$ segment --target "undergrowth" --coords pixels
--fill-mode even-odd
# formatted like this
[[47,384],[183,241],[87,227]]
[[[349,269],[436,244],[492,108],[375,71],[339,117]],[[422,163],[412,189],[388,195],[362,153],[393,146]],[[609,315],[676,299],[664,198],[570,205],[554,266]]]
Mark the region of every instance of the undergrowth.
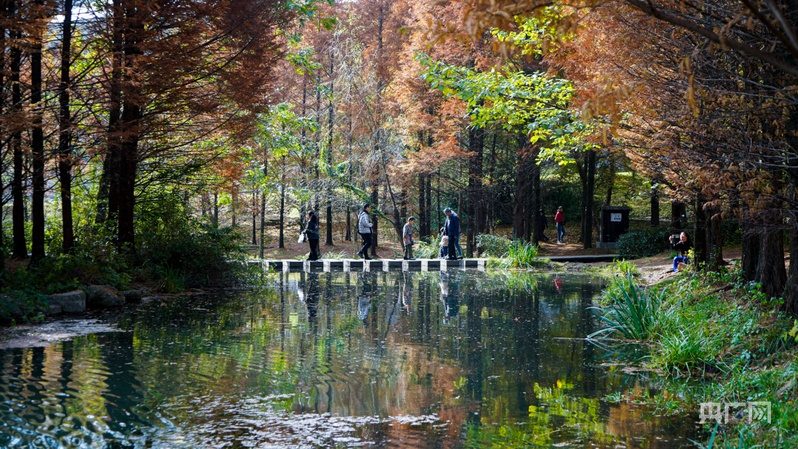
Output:
[[[695,273],[689,272],[656,287],[641,287],[631,274],[617,278],[608,286],[596,310],[604,328],[591,336],[608,340],[619,338],[645,342],[650,350],[645,367],[662,373],[660,393],[642,399],[656,406],[660,413],[683,412],[688,409],[698,423],[701,403],[744,404],[753,402],[768,403],[772,409],[770,423],[763,419],[753,420],[743,414],[730,422],[722,422],[707,442],[699,442],[699,446],[720,448],[779,447],[798,447],[798,338],[798,320],[778,311],[779,300],[762,294],[759,284],[743,282],[738,272]],[[713,430],[713,421],[704,423],[708,434]]]

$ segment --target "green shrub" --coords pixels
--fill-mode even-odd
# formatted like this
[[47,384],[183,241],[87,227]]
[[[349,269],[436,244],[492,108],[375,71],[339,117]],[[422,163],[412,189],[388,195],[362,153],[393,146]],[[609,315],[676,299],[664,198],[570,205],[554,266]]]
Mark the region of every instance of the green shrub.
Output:
[[421,240],[418,244],[414,252],[414,257],[421,259],[434,259],[439,257],[439,247],[437,242],[428,243]]
[[617,243],[617,249],[620,257],[632,259],[651,256],[662,252],[669,249],[668,230],[664,228],[653,228],[645,230],[634,230],[620,236]]
[[12,325],[29,322],[42,321],[48,305],[45,295],[39,293],[32,290],[12,290],[0,294],[0,325]]
[[233,282],[243,267],[243,253],[239,244],[241,236],[231,228],[216,228],[195,223],[185,223],[183,232],[166,235],[146,234],[139,241],[138,259],[145,262],[140,267],[140,275],[155,281],[171,283],[175,288],[188,287],[206,287],[223,285]]
[[497,236],[489,234],[481,234],[476,236],[477,251],[480,256],[487,257],[496,257],[498,258],[505,257],[513,241],[505,237]]
[[619,335],[626,339],[637,340],[647,340],[651,334],[658,321],[665,292],[661,290],[640,287],[633,280],[631,273],[627,273],[627,277],[614,279],[603,293],[603,301],[608,305],[595,308],[600,320],[605,323],[606,327],[590,335],[590,338],[599,338],[614,335]]
[[506,267],[519,268],[530,268],[535,265],[539,247],[531,243],[518,240],[514,240],[509,246],[503,261],[503,265]]

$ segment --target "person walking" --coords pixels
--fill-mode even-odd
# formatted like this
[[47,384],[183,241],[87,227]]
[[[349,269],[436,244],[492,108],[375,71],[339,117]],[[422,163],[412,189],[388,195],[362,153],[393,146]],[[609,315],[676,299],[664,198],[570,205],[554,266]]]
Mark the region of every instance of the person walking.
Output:
[[318,219],[314,211],[309,211],[307,217],[308,219],[304,233],[307,240],[308,240],[310,251],[308,258],[308,260],[314,261],[320,259],[319,241],[320,237]]
[[545,231],[548,227],[547,218],[543,209],[540,209],[538,219],[535,223],[535,232],[533,237],[536,243],[542,240],[543,241],[548,242],[549,238],[545,235]]
[[403,230],[404,260],[414,260],[413,255],[413,245],[414,243],[413,226],[415,220],[416,219],[412,216],[408,218],[407,222],[404,226]]
[[371,207],[370,204],[366,203],[358,215],[358,231],[363,241],[363,245],[357,254],[359,256],[366,260],[370,260],[372,259],[367,255],[372,243],[372,229],[373,225],[371,221],[370,214]]
[[556,212],[554,220],[556,225],[557,233],[557,244],[564,244],[563,240],[566,234],[565,223],[565,219],[562,206],[559,206]]
[[457,260],[458,258],[462,258],[462,250],[459,244],[460,226],[459,218],[455,212],[450,208],[448,207],[443,210],[446,216],[445,227],[446,234],[448,237],[448,260]]

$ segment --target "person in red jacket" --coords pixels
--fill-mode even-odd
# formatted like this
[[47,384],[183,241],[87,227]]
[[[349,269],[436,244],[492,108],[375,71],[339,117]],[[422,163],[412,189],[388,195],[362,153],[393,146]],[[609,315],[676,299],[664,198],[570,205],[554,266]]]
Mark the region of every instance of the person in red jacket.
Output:
[[556,212],[554,219],[556,225],[557,233],[557,244],[564,244],[563,239],[566,235],[565,224],[565,219],[562,206],[559,206]]

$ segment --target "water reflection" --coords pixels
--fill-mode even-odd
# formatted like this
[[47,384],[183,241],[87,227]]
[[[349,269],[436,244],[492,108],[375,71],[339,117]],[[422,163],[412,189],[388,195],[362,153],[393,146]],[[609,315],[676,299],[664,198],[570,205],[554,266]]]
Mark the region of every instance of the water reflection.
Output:
[[619,444],[632,448],[690,447],[687,437],[696,438],[689,419],[659,420],[626,403],[615,405],[602,399],[612,393],[645,395],[653,387],[645,380],[600,365],[604,351],[586,343],[583,337],[596,329],[589,308],[601,287],[595,280],[577,276],[543,276],[526,273],[451,271],[438,273],[392,272],[275,274],[271,289],[147,304],[121,317],[116,325],[126,332],[94,334],[36,349],[0,350],[0,447],[347,447],[357,445],[412,448],[497,446],[506,447],[614,447]]

